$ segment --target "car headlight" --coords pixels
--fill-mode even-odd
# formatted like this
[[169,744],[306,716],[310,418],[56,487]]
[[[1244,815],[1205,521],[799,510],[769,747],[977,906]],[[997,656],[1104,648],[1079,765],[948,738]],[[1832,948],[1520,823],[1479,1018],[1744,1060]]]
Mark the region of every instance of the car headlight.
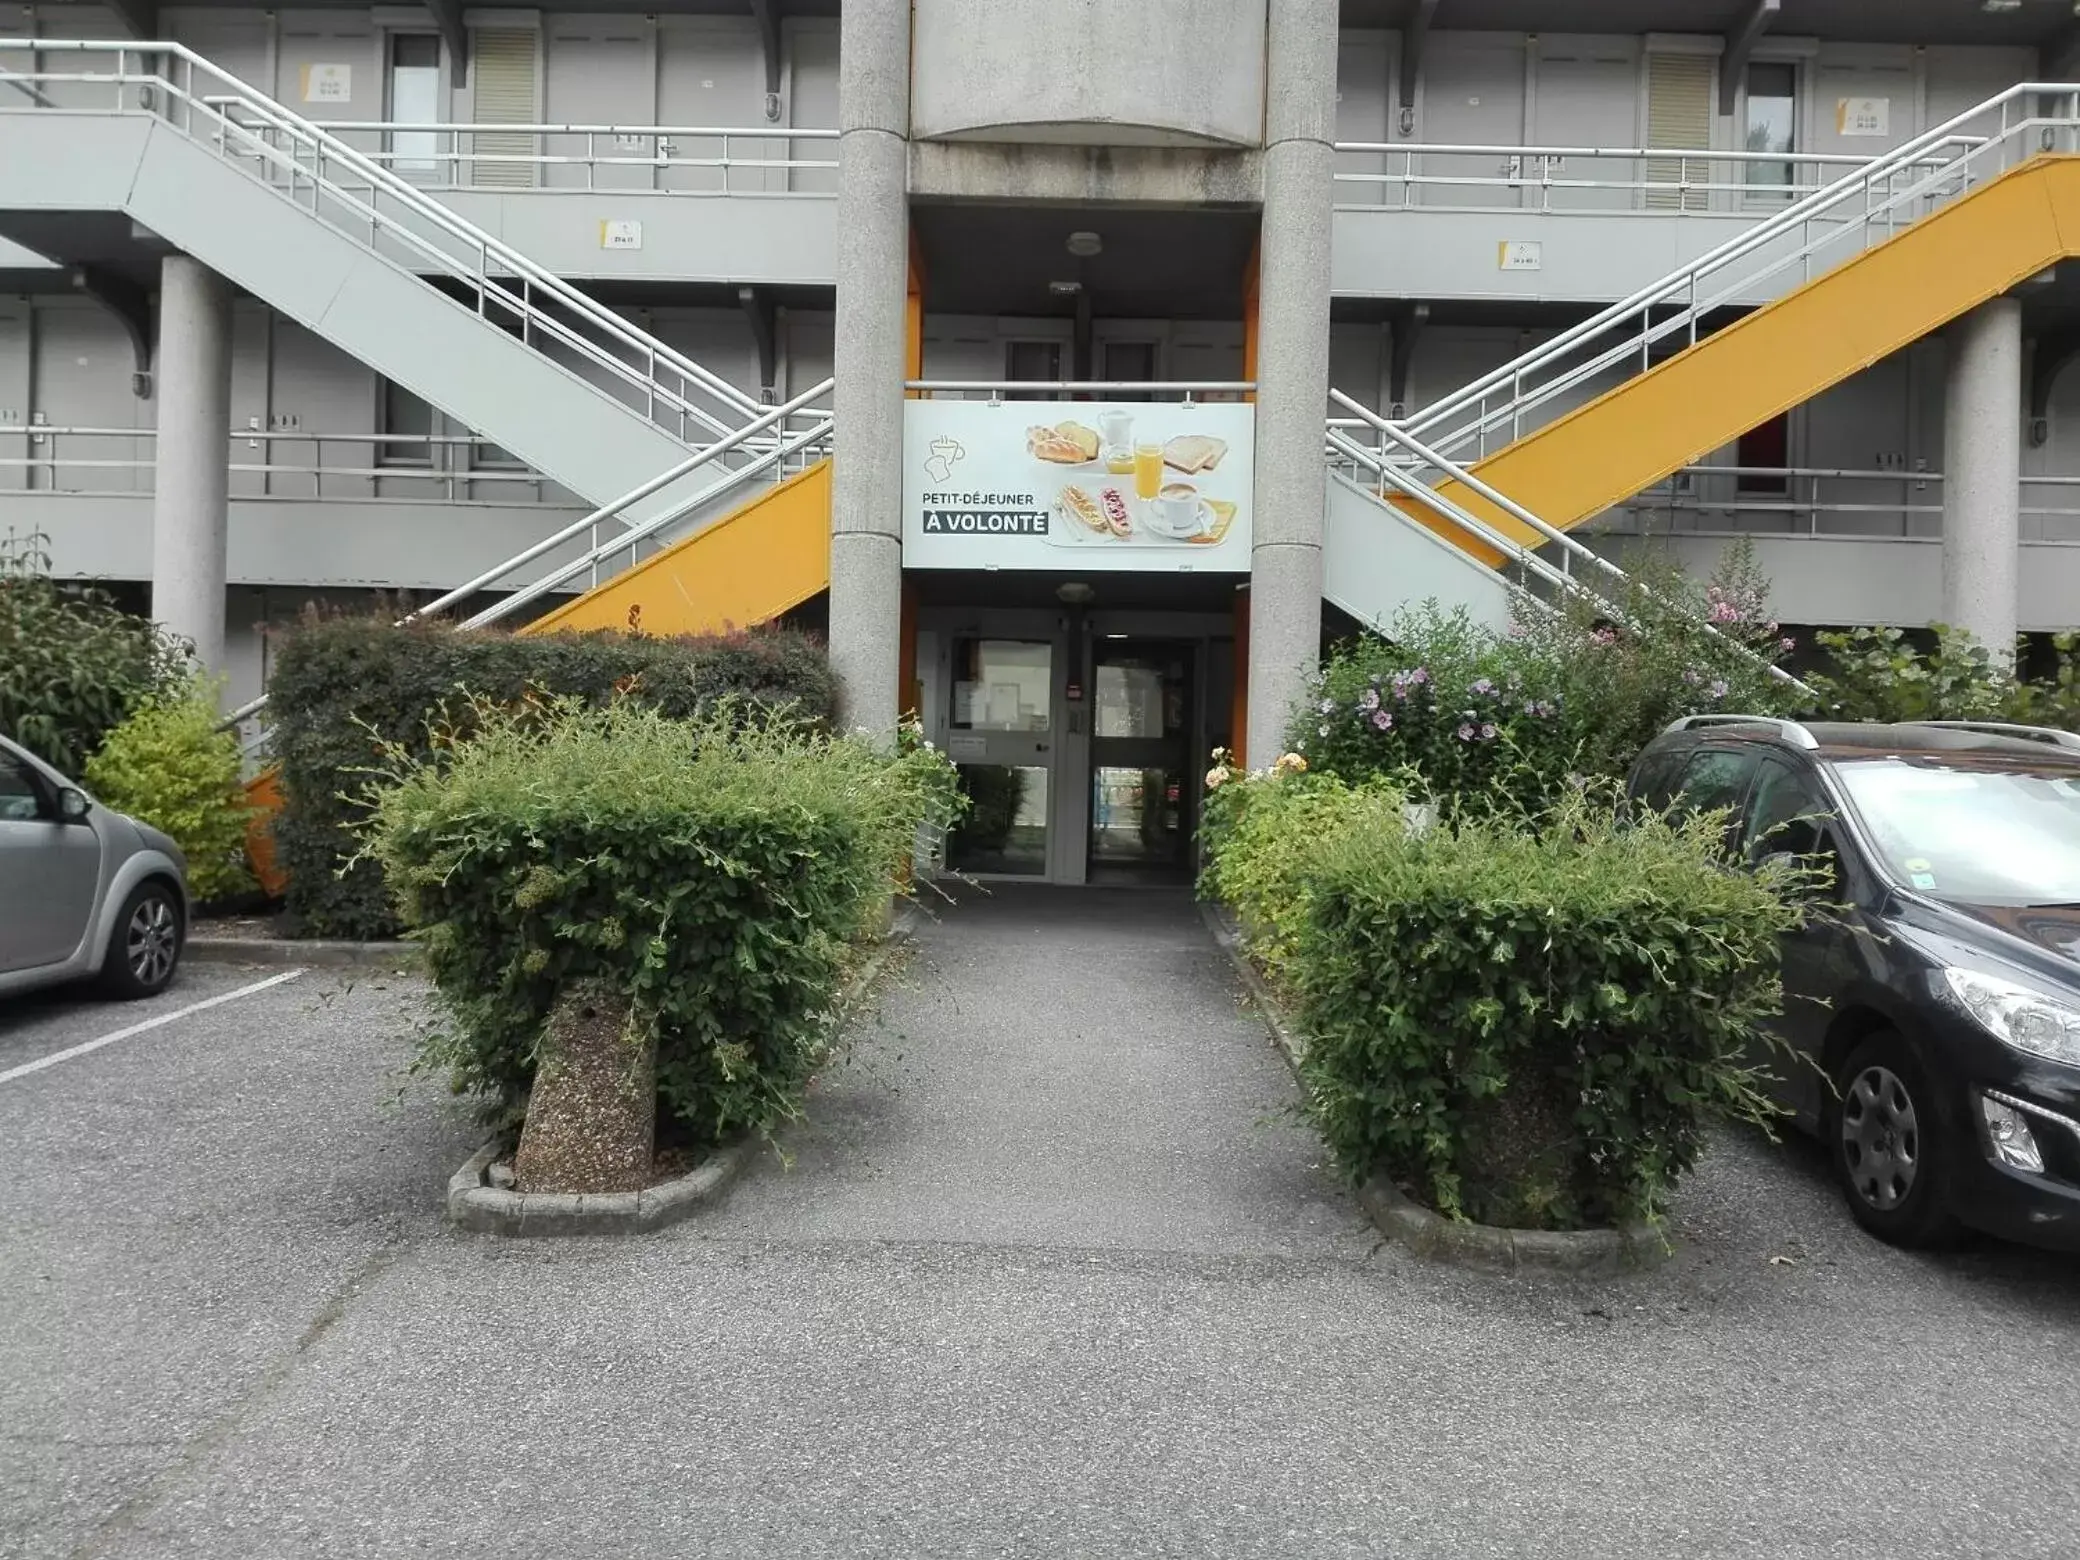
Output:
[[2080,1067],[2080,1011],[2029,987],[1973,970],[1951,967],[1942,971],[1951,992],[1968,1013],[1994,1037],[2017,1050]]

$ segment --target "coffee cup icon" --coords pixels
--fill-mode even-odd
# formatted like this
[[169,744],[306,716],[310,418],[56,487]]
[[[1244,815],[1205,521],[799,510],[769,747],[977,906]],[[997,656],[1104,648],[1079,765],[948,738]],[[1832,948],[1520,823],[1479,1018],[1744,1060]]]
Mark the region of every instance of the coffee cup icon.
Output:
[[942,435],[932,441],[928,447],[930,453],[925,465],[927,475],[936,483],[943,484],[949,480],[951,467],[965,457],[964,447],[952,437]]

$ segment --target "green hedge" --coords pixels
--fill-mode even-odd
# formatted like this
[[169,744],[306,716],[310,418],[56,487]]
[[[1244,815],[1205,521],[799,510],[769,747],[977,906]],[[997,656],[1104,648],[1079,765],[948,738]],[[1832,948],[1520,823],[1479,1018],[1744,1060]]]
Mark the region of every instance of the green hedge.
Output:
[[621,698],[600,709],[569,702],[536,712],[484,712],[479,733],[444,762],[412,765],[379,797],[373,844],[407,923],[420,930],[449,1021],[428,1039],[427,1059],[450,1068],[458,1088],[485,1097],[495,1120],[510,1126],[522,1113],[543,1025],[560,992],[597,981],[628,998],[639,1031],[655,1036],[661,1122],[696,1142],[770,1126],[797,1110],[853,940],[876,929],[925,818],[944,819],[956,793],[951,765],[915,741],[888,757],[861,738],[820,736],[784,718],[724,710],[683,722]]
[[835,711],[835,681],[822,646],[799,633],[761,632],[702,638],[652,638],[614,633],[520,636],[499,632],[464,632],[434,623],[399,629],[383,618],[327,618],[312,613],[286,638],[269,681],[275,752],[281,764],[286,809],[273,826],[279,862],[288,875],[287,905],[302,935],[367,939],[393,935],[398,925],[378,868],[360,853],[369,772],[385,751],[420,758],[433,752],[436,732],[467,729],[474,697],[505,705],[533,696],[572,696],[596,704],[621,691],[672,716],[693,716],[727,697],[756,709],[792,705],[809,722],[828,724]]
[[156,695],[174,688],[190,669],[186,645],[170,638],[149,620],[123,611],[105,591],[52,578],[45,538],[36,533],[21,537],[0,535],[0,732],[75,779],[108,733]]
[[1266,949],[1307,1040],[1303,1068],[1311,1113],[1340,1167],[1354,1179],[1383,1174],[1430,1207],[1478,1222],[1543,1230],[1607,1226],[1658,1216],[1667,1191],[1695,1160],[1712,1118],[1770,1119],[1750,1058],[1780,1000],[1779,937],[1799,921],[1789,878],[1729,872],[1720,858],[1723,818],[1617,824],[1609,796],[1577,791],[1535,828],[1503,815],[1467,815],[1411,830],[1396,791],[1288,773],[1271,779],[1227,778],[1226,823],[1214,841],[1215,887],[1238,906],[1256,947]]

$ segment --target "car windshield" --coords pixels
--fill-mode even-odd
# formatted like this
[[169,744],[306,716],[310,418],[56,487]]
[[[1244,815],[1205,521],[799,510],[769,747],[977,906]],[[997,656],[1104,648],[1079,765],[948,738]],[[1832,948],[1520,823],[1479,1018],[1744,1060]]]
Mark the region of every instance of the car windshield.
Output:
[[1931,896],[1962,903],[2003,906],[2080,904],[2080,770],[2064,767],[2030,768],[2005,757],[1989,767],[1986,755],[1842,760],[1835,769],[1891,876]]

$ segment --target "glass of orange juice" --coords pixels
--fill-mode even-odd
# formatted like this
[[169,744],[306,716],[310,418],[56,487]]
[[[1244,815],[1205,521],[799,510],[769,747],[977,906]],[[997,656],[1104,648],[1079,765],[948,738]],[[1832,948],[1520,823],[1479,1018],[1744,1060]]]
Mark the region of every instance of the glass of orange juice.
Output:
[[1159,495],[1163,478],[1163,447],[1156,443],[1140,443],[1135,445],[1133,452],[1133,468],[1137,498],[1151,501]]

